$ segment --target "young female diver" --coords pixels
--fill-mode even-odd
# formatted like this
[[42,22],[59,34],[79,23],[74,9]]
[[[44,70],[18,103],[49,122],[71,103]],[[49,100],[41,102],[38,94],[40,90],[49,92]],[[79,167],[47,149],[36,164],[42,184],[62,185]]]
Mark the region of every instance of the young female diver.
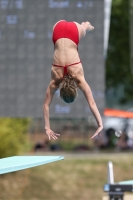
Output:
[[72,103],[77,97],[77,86],[82,91],[88,103],[91,110],[94,115],[98,125],[98,127],[91,139],[100,134],[100,133],[103,128],[102,120],[100,114],[98,110],[95,102],[93,98],[91,90],[85,79],[83,70],[81,62],[79,57],[78,50],[78,44],[81,38],[85,36],[87,31],[93,30],[95,28],[87,21],[80,24],[76,22],[68,22],[64,20],[60,20],[54,25],[53,30],[53,37],[54,49],[53,62],[51,72],[51,80],[46,92],[45,97],[43,108],[46,134],[48,135],[49,141],[52,137],[52,139],[56,140],[60,134],[58,134],[51,130],[50,126],[49,117],[49,107],[54,95],[55,91],[60,87],[60,95],[61,99],[67,103]]

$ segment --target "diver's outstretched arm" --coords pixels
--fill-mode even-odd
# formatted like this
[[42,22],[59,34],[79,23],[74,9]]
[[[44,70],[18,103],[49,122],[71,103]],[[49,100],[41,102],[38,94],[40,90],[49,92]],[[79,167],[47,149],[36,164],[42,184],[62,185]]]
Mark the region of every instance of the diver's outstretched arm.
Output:
[[83,92],[86,99],[93,114],[94,115],[98,125],[98,127],[95,133],[91,138],[91,139],[100,134],[101,130],[103,129],[103,125],[100,113],[99,112],[95,102],[90,88],[88,84],[85,80],[83,77],[82,80],[81,78],[78,84],[79,87],[82,91]]
[[52,80],[49,85],[46,91],[44,102],[43,106],[44,120],[46,133],[48,136],[50,141],[51,138],[55,139],[53,140],[59,139],[56,137],[61,135],[56,133],[55,133],[51,130],[50,126],[49,115],[49,107],[52,100],[55,92],[58,88],[56,84],[55,84],[53,80]]

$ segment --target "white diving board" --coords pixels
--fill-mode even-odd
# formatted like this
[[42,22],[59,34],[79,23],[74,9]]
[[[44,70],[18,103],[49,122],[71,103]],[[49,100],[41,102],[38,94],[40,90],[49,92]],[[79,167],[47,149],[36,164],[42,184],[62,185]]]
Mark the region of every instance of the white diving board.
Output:
[[118,183],[120,184],[129,185],[133,185],[133,180],[126,180],[128,181],[122,181]]
[[12,156],[14,157],[9,157],[0,159],[0,174],[4,174],[7,173],[21,170],[29,168],[38,166],[46,164],[57,161],[62,160],[65,158],[62,156]]

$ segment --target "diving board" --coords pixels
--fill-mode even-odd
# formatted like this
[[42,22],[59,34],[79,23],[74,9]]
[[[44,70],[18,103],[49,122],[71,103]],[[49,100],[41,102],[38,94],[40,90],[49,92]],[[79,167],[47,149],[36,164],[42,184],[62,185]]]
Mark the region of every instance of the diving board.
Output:
[[133,180],[126,180],[128,181],[122,181],[118,183],[120,184],[129,185],[133,185]]
[[7,173],[21,170],[29,168],[38,166],[46,164],[57,161],[62,160],[65,158],[62,156],[12,156],[14,157],[9,157],[0,159],[0,174],[4,174]]

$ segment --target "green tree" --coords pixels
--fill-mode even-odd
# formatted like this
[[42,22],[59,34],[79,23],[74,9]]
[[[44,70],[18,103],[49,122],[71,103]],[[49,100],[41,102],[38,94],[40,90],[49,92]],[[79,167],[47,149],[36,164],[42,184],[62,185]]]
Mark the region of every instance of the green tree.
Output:
[[114,88],[116,91],[119,86],[123,86],[124,90],[124,94],[122,98],[119,99],[119,103],[127,103],[132,101],[133,95],[133,74],[131,74],[130,67],[130,58],[129,37],[129,4],[128,0],[113,0],[112,5],[111,23],[110,30],[109,46],[108,51],[106,63],[106,90],[107,92],[110,88]]
[[28,119],[4,118],[0,118],[0,158],[17,155],[24,149],[27,143],[27,138],[25,133],[27,132],[30,120]]

